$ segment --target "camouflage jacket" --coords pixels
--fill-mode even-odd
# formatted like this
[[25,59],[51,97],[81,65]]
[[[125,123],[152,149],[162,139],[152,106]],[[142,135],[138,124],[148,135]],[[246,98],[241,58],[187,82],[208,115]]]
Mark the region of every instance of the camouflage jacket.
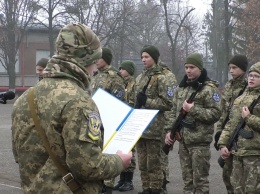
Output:
[[[193,144],[202,145],[209,145],[212,141],[212,136],[214,132],[214,123],[217,122],[221,115],[220,106],[220,102],[219,104],[220,99],[217,88],[215,83],[210,80],[207,76],[207,70],[203,69],[201,76],[196,80],[203,84],[202,88],[195,97],[194,102],[194,106],[190,110],[185,119],[186,120],[194,124],[194,128],[190,128],[182,127],[181,134],[182,138],[181,142],[190,145],[195,145]],[[185,75],[174,95],[173,107],[172,109],[174,116],[175,120],[178,116],[183,105],[183,102],[190,97],[191,93],[195,92],[196,88],[194,85],[189,85],[187,81],[187,76]]]
[[[162,71],[165,75],[168,80],[172,83],[173,87],[173,96],[174,94],[174,93],[177,88],[177,82],[176,78],[174,74],[166,65],[161,65],[163,64],[159,63],[162,67],[163,71]],[[164,127],[165,133],[170,130],[171,130],[172,124],[174,122],[170,120],[173,119],[173,113],[170,109],[170,111],[165,111],[164,113],[165,121],[166,121],[164,125]],[[165,136],[164,138],[163,136],[163,142],[164,140]]]
[[92,81],[92,88],[94,93],[99,87],[107,91],[114,96],[123,101],[125,101],[126,96],[125,95],[124,79],[123,78],[116,69],[115,70],[112,66],[108,66],[108,67],[102,69],[97,72]]
[[221,96],[221,102],[220,104],[222,112],[221,116],[217,124],[217,128],[216,131],[222,131],[222,126],[225,119],[226,118],[229,111],[231,111],[227,109],[233,108],[229,106],[231,105],[232,107],[232,104],[240,92],[241,91],[243,90],[245,85],[247,85],[247,83],[245,79],[245,76],[242,76],[236,79],[232,79],[227,82],[224,87]]
[[[136,81],[134,88],[134,94],[131,99],[130,102],[131,105],[134,106],[136,102],[136,98],[137,94],[143,90],[144,86],[148,84],[148,86],[145,92],[147,99],[145,106],[141,108],[150,109],[155,109],[160,110],[156,117],[151,124],[145,131],[142,136],[142,138],[151,139],[156,139],[160,140],[164,133],[164,129],[160,125],[165,122],[164,111],[170,111],[172,106],[173,94],[173,85],[172,81],[168,79],[162,71],[162,67],[156,65],[156,67],[149,69],[144,70],[141,74],[137,76]],[[151,78],[149,82],[149,77]]]
[[133,95],[133,92],[135,81],[134,77],[130,76],[132,77],[130,77],[126,79],[124,79],[125,89],[126,98],[126,102],[129,103],[130,101],[131,95]]
[[[257,104],[254,108],[252,113],[248,115],[245,119],[246,124],[244,128],[245,131],[252,131],[253,133],[253,138],[251,139],[247,139],[243,137],[240,135],[238,139],[237,146],[237,151],[233,150],[232,153],[239,156],[258,155],[260,155],[260,144],[259,146],[260,138],[260,104],[259,100]],[[251,89],[247,88],[245,92],[239,97],[235,99],[230,115],[230,119],[227,124],[222,133],[218,142],[218,145],[222,146],[226,145],[231,135],[238,124],[241,117],[242,107],[245,106],[249,107],[253,100],[258,98],[260,94],[260,88],[258,87],[259,88]]]
[[[42,80],[34,87],[35,91],[35,95],[36,111],[39,118],[41,127],[45,132],[53,152],[60,159],[61,163],[66,164],[76,180],[81,184],[83,189],[86,194],[101,194],[102,180],[118,176],[123,169],[122,161],[118,155],[112,155],[102,154],[100,135],[100,130],[101,122],[98,110],[91,97],[80,84],[71,77],[72,73],[58,72],[61,68],[57,68],[57,64],[52,65],[48,64],[50,72],[48,77]],[[38,134],[35,128],[28,105],[28,90],[15,102],[12,114],[12,133],[13,153],[15,158],[19,165],[22,189],[26,193],[56,193],[71,194],[70,189],[65,185],[59,172],[45,149],[41,139]],[[71,63],[66,63],[74,68],[68,68],[67,71],[75,70],[78,67]]]

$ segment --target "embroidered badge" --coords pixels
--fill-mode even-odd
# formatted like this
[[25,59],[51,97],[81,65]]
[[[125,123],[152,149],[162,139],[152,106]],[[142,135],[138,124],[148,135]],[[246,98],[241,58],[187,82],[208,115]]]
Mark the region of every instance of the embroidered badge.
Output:
[[117,98],[121,98],[123,95],[123,91],[121,89],[117,89],[113,92],[114,94]]
[[88,125],[88,136],[93,140],[98,140],[100,136],[101,119],[100,118],[98,113],[96,112],[91,112],[88,116],[89,120]]
[[174,92],[173,88],[171,86],[167,86],[167,95],[171,97],[173,96]]
[[219,102],[220,101],[220,97],[217,93],[213,93],[212,97],[214,101]]

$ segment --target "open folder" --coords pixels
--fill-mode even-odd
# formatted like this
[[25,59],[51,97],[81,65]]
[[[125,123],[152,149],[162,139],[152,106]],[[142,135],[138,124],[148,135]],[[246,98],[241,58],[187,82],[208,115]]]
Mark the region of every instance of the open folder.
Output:
[[103,153],[114,154],[120,149],[123,153],[129,153],[135,145],[140,138],[142,134],[152,121],[155,117],[159,110],[145,109],[134,109],[128,105],[102,89],[100,87],[95,93],[92,98],[96,104],[99,110],[104,129],[104,140]]

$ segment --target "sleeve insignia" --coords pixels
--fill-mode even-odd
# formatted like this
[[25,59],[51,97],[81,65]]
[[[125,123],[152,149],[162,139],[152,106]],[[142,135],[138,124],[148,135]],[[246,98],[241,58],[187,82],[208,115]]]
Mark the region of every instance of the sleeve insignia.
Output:
[[101,120],[98,113],[96,112],[92,112],[87,116],[89,117],[88,126],[88,135],[93,141],[94,139],[94,141],[99,139],[100,135]]
[[218,93],[213,93],[212,97],[214,101],[219,102],[220,100],[220,95],[219,97]]
[[167,95],[171,97],[174,95],[174,88],[170,86],[167,86]]
[[119,89],[115,89],[117,90],[114,90],[113,95],[114,93],[115,97],[120,98],[118,99],[122,98],[123,94],[123,90]]

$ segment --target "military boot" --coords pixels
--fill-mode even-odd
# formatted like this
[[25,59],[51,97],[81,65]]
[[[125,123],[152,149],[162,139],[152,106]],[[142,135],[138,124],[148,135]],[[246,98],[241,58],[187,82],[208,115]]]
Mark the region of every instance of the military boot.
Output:
[[118,190],[125,182],[125,172],[123,172],[120,174],[120,178],[118,182],[114,187],[114,190]]
[[132,180],[133,178],[133,172],[125,172],[125,181],[124,183],[121,187],[120,186],[118,190],[122,192],[125,191],[129,191],[134,189]]

